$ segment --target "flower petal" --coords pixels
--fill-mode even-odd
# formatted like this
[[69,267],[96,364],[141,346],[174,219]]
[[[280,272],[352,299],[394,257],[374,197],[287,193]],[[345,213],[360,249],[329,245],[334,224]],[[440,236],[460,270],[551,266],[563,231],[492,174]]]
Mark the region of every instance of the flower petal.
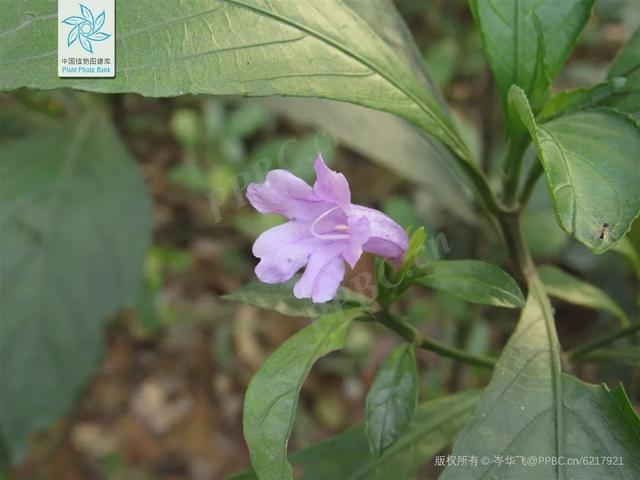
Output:
[[363,252],[363,246],[369,239],[371,235],[371,228],[369,220],[365,217],[356,217],[352,216],[348,218],[349,234],[349,242],[342,254],[343,258],[349,264],[351,268],[354,268]]
[[289,244],[312,236],[310,230],[310,222],[295,220],[268,229],[259,236],[254,243],[252,251],[255,256],[259,258],[263,258],[274,254],[280,249],[285,247]]
[[265,182],[260,184],[253,183],[248,186],[246,196],[255,209],[262,213],[276,213],[291,219],[315,218],[331,206],[318,198],[311,187],[298,177],[285,170],[277,169],[268,173]]
[[314,168],[316,173],[317,179],[313,187],[314,191],[318,198],[328,202],[333,202],[342,208],[342,210],[348,213],[350,207],[351,197],[349,185],[344,175],[334,171],[327,167],[320,153],[314,163]]
[[348,229],[348,216],[339,208],[341,207],[334,206],[312,221],[310,228],[312,235],[319,239],[328,240],[346,240],[349,238]]
[[298,298],[311,298],[314,303],[321,303],[326,302],[334,298],[337,292],[339,286],[344,277],[345,271],[344,262],[342,258],[341,253],[344,248],[343,241],[330,244],[326,244],[315,250],[309,259],[307,266],[301,278],[294,286],[294,295]]
[[395,261],[401,260],[408,247],[408,238],[404,229],[390,218],[381,212],[367,207],[356,205],[352,205],[351,214],[354,216],[363,216],[367,218],[370,224],[371,233],[370,237],[363,247],[364,251],[385,257]]
[[320,241],[314,238],[307,238],[292,242],[266,256],[262,257],[255,269],[256,276],[263,282],[269,284],[286,282],[292,278],[294,274],[306,264],[313,252],[318,250]]

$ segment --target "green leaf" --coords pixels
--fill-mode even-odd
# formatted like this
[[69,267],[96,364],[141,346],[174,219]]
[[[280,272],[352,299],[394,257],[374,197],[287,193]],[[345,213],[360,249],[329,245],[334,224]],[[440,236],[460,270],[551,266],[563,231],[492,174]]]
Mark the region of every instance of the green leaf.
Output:
[[40,89],[64,87],[103,92],[134,92],[149,96],[172,96],[187,93],[259,96],[278,95],[319,97],[355,103],[390,112],[405,118],[436,137],[465,158],[470,156],[438,100],[425,90],[422,80],[416,77],[409,65],[393,51],[357,13],[340,0],[318,0],[313,2],[250,0],[193,0],[176,9],[175,5],[147,1],[123,2],[117,9],[118,34],[116,38],[117,66],[115,79],[58,79],[56,68],[57,18],[49,15],[56,5],[45,5],[39,0],[30,0],[17,4],[8,4],[3,13],[0,36],[1,71],[0,90],[10,90],[25,86]]
[[[517,327],[502,353],[490,383],[484,392],[471,420],[459,435],[452,452],[454,456],[475,456],[490,459],[487,464],[448,467],[440,478],[444,480],[539,478],[548,480],[578,478],[586,480],[608,478],[634,478],[640,466],[640,421],[629,412],[634,409],[621,398],[618,390],[611,391],[604,385],[589,385],[560,371],[559,347],[550,305],[540,281],[534,278],[529,285],[529,296]],[[555,465],[543,462],[532,465],[527,464],[528,457],[551,457],[578,458],[603,455],[622,458],[623,465]],[[495,461],[496,455],[503,459],[502,464]],[[507,458],[514,458],[514,464],[508,464]]]
[[607,101],[607,105],[619,110],[631,113],[640,112],[640,26],[635,31],[629,40],[620,51],[614,60],[610,68],[608,75],[608,79],[613,82],[617,79],[623,78],[625,81],[623,86]]
[[607,250],[625,235],[640,212],[640,128],[638,122],[627,116],[608,109],[592,109],[569,114],[543,124],[536,124],[523,91],[513,86],[509,95],[512,105],[517,109],[535,144],[538,156],[544,167],[558,222],[565,231],[587,246],[595,253],[601,253]]
[[598,288],[552,265],[545,265],[538,268],[540,277],[549,295],[574,304],[598,310],[604,310],[618,317],[623,325],[629,324],[629,320],[626,314],[616,302],[608,295]]
[[404,256],[404,259],[397,269],[396,278],[403,279],[413,273],[420,255],[425,251],[425,242],[427,238],[427,234],[423,226],[421,226],[414,231],[410,236],[407,249]]
[[[369,451],[364,426],[360,425],[352,428],[336,436],[290,455],[292,463],[303,470],[303,480],[387,480],[391,479],[404,480],[415,478],[420,468],[448,444],[467,421],[480,395],[479,391],[469,390],[464,392],[428,401],[418,405],[406,433],[379,458],[373,457]],[[253,472],[249,471],[233,477],[229,480],[251,480],[257,478]]]
[[324,304],[314,304],[308,299],[299,299],[293,296],[293,286],[300,277],[296,276],[291,280],[282,284],[268,284],[257,281],[246,284],[233,292],[222,297],[227,300],[252,305],[264,309],[274,311],[283,315],[315,318],[339,308],[350,308],[366,306],[372,301],[364,296],[342,287],[338,291],[338,295],[332,302]]
[[594,0],[564,0],[560,2],[556,0],[470,0],[470,5],[474,18],[482,37],[484,49],[499,88],[506,111],[508,90],[513,84],[521,87],[529,97],[535,99],[534,112],[541,106],[551,81],[560,70],[574,46],[580,33],[590,16]]
[[640,111],[640,28],[638,28],[616,57],[610,68],[606,81],[590,88],[580,88],[561,92],[548,101],[541,114],[542,118],[549,119],[564,113],[599,106],[608,106],[625,113],[635,113]]
[[614,403],[621,414],[626,420],[629,425],[633,426],[637,436],[640,436],[640,417],[630,400],[622,384],[618,384],[612,389],[607,389],[609,397],[613,403]]
[[418,400],[419,384],[414,344],[405,344],[395,349],[385,360],[381,366],[373,382],[366,398],[365,417],[365,429],[369,445],[369,450],[375,457],[379,457],[403,435],[410,423]]
[[[539,121],[545,122],[564,114],[597,106],[606,106],[615,94],[618,92],[622,93],[626,80],[624,79],[616,78],[589,88],[579,88],[560,92],[549,100],[545,105],[539,116]],[[623,108],[617,108],[621,111],[630,111]]]
[[482,261],[472,260],[448,260],[446,261],[436,261],[430,265],[431,273],[416,280],[420,284],[448,292],[468,302],[511,308],[520,308],[524,303],[524,298],[516,282],[505,272],[499,267]]
[[323,355],[343,347],[346,333],[352,319],[359,314],[360,309],[338,310],[338,311],[322,316],[283,343],[263,364],[250,383],[245,396],[243,417],[244,435],[250,453],[252,465],[261,480],[284,480],[293,478],[291,466],[287,461],[287,443],[292,427],[300,389],[312,366]]
[[446,109],[447,105],[437,85],[427,70],[423,56],[402,16],[395,7],[393,0],[345,0],[346,4],[357,13],[394,52],[409,66],[416,77],[421,81],[423,85],[439,102],[442,107]]
[[104,324],[124,305],[134,303],[151,228],[150,200],[138,169],[106,118],[93,114],[64,125],[0,147],[0,206],[0,280],[2,303],[2,334],[0,338],[0,407],[1,427],[14,461],[24,458],[27,434],[46,427],[58,416],[65,412],[88,377],[93,373],[102,354]]
[[628,42],[624,45],[616,56],[610,67],[607,77],[611,79],[618,77],[624,77],[637,70],[640,68],[640,26],[634,32]]

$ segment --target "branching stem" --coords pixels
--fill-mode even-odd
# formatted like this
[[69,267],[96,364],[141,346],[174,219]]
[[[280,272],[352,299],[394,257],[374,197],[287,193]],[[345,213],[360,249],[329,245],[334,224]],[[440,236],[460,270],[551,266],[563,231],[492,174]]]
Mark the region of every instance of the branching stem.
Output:
[[434,352],[442,356],[458,360],[468,364],[483,368],[492,369],[496,363],[496,359],[490,357],[474,355],[462,350],[449,346],[427,337],[415,327],[407,323],[402,321],[386,310],[370,314],[373,319],[395,332],[410,342],[414,343],[420,348]]

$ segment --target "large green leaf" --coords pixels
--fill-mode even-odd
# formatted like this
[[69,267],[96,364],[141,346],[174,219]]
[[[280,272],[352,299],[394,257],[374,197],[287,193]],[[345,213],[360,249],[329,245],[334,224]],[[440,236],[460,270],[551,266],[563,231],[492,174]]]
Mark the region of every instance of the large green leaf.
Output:
[[510,86],[516,85],[522,88],[530,98],[535,98],[535,111],[541,106],[551,81],[560,70],[575,44],[579,34],[589,18],[594,0],[470,0],[471,9],[482,37],[485,52],[499,88],[505,109],[507,105],[507,96]]
[[[538,478],[547,480],[570,479],[635,478],[640,468],[640,421],[618,389],[611,391],[604,385],[589,385],[561,372],[558,343],[550,304],[540,281],[535,277],[530,283],[529,296],[518,325],[497,363],[492,379],[470,421],[458,437],[452,452],[454,456],[474,456],[487,459],[487,463],[479,462],[477,466],[449,466],[441,476],[442,480]],[[539,457],[581,458],[590,456],[621,457],[623,465],[600,465],[596,467],[583,463],[575,465],[555,465],[551,462],[538,462]]]
[[322,356],[332,351],[342,348],[350,321],[360,312],[359,308],[350,310],[341,310],[322,316],[283,343],[263,364],[250,383],[245,396],[243,420],[245,439],[249,448],[252,465],[261,480],[284,480],[293,478],[291,466],[287,461],[287,443],[292,428],[299,392],[313,364]]
[[486,262],[475,260],[449,260],[433,262],[430,266],[430,273],[415,280],[420,284],[448,292],[468,302],[512,308],[521,307],[524,303],[524,298],[516,282],[501,268]]
[[323,304],[314,304],[308,299],[299,299],[293,296],[293,286],[300,276],[296,276],[291,280],[282,284],[268,284],[258,281],[249,283],[222,297],[227,300],[251,305],[268,310],[274,311],[283,315],[315,318],[339,308],[350,308],[364,306],[372,301],[368,298],[343,287],[339,288],[336,299],[329,303]]
[[629,320],[623,309],[608,295],[600,289],[591,284],[580,279],[552,265],[544,265],[539,268],[539,274],[549,295],[574,304],[594,309],[606,311],[618,317],[623,325],[629,324]]
[[133,303],[142,268],[143,255],[149,239],[151,226],[150,201],[140,174],[122,143],[106,119],[94,114],[57,128],[3,146],[0,152],[0,233],[0,280],[2,304],[2,323],[0,339],[0,423],[14,460],[24,457],[27,433],[46,427],[69,407],[79,389],[96,367],[102,352],[104,323],[123,305]]
[[438,87],[426,68],[426,63],[423,56],[403,18],[395,7],[394,0],[345,0],[346,4],[355,11],[398,56],[409,66],[416,77],[421,81],[423,85],[439,102],[444,109],[448,108]]
[[470,156],[437,99],[424,88],[423,81],[415,76],[411,67],[389,47],[361,17],[341,0],[317,0],[313,2],[250,0],[193,0],[175,8],[175,4],[150,1],[121,2],[117,10],[118,33],[116,37],[117,66],[115,79],[59,79],[56,74],[56,58],[57,20],[50,14],[56,10],[56,1],[30,0],[6,5],[0,25],[0,89],[69,87],[102,92],[136,92],[149,96],[169,96],[187,93],[234,94],[257,96],[276,95],[321,97],[356,103],[402,116],[436,137],[466,158]]
[[413,344],[404,344],[392,351],[382,364],[373,382],[366,398],[365,419],[365,428],[371,453],[378,458],[388,448],[393,445],[404,432],[409,425],[418,399],[419,384],[415,353],[415,348]]
[[[467,421],[480,395],[478,391],[471,390],[422,403],[416,409],[412,420],[405,434],[379,458],[372,457],[368,449],[367,440],[363,424],[352,428],[332,438],[291,455],[292,463],[303,471],[301,477],[305,480],[399,480],[407,480],[415,478],[420,468],[448,444]],[[253,472],[247,472],[233,477],[233,480],[251,480],[257,478]]]
[[509,95],[510,100],[519,113],[534,141],[539,159],[544,167],[557,218],[561,227],[596,253],[601,253],[607,250],[625,235],[640,212],[640,126],[634,119],[614,111],[600,108],[570,113],[544,124],[536,124],[523,91],[514,86]]

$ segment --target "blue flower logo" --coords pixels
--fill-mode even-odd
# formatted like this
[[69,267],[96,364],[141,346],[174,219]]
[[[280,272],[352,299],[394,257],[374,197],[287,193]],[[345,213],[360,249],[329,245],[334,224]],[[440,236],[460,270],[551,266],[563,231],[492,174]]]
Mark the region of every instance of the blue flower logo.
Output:
[[73,26],[67,37],[67,45],[71,47],[77,40],[84,50],[92,54],[94,53],[93,49],[92,42],[100,42],[105,40],[112,35],[100,31],[104,25],[105,21],[105,14],[104,10],[99,16],[95,17],[90,9],[83,4],[79,4],[80,9],[82,16],[71,16],[64,19],[62,23]]

